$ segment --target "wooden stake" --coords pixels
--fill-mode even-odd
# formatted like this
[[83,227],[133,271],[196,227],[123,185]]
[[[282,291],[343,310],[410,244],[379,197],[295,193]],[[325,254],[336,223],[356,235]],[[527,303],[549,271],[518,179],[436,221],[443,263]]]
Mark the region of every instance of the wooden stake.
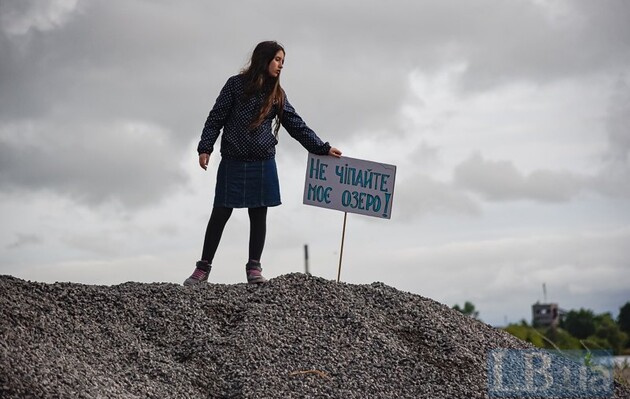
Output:
[[342,236],[340,254],[339,260],[338,271],[337,282],[340,282],[341,269],[344,246],[345,236],[347,217],[347,212],[344,212],[344,220],[343,225]]

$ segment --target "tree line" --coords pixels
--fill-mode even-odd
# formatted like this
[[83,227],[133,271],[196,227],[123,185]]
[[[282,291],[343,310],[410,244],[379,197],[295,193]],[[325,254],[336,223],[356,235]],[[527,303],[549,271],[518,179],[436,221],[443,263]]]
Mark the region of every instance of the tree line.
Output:
[[[621,307],[616,320],[609,312],[598,314],[589,309],[571,310],[561,319],[557,327],[543,327],[530,325],[524,318],[520,323],[513,323],[503,328],[507,332],[540,348],[571,350],[610,350],[616,355],[630,355],[630,301]],[[477,319],[479,313],[471,302],[467,301],[462,308],[457,305],[452,308]]]

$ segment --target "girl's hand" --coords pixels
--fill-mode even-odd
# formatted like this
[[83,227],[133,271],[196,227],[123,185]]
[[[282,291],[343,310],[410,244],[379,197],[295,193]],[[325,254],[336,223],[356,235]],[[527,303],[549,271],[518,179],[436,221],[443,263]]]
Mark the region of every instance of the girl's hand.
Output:
[[199,155],[199,165],[205,170],[207,170],[207,168],[209,161],[210,155],[205,153],[203,153]]
[[331,147],[328,153],[328,155],[333,156],[339,158],[342,154],[342,153],[339,149],[332,147]]

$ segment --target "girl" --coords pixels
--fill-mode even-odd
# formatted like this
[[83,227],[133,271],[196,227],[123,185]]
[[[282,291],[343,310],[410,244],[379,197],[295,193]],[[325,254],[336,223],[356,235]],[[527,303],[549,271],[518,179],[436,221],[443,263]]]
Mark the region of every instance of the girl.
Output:
[[260,262],[265,240],[267,207],[281,205],[278,177],[275,160],[275,147],[278,142],[278,132],[281,124],[310,153],[340,157],[342,152],[322,141],[303,121],[289,102],[280,84],[280,76],[285,56],[284,48],[274,40],[258,43],[253,52],[249,64],[240,74],[228,78],[207,118],[198,147],[200,167],[206,170],[218,136],[223,128],[220,150],[222,158],[218,168],[213,209],[207,226],[201,259],[196,264],[196,268],[190,277],[184,281],[184,285],[193,285],[207,281],[211,266],[225,226],[234,208],[248,208],[250,222],[249,251],[246,273],[248,284],[265,283]]

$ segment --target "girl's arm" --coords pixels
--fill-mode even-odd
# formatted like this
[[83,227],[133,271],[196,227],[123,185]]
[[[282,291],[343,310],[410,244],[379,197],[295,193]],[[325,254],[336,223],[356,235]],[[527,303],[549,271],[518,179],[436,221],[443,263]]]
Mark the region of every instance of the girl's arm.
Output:
[[205,123],[197,150],[199,154],[211,154],[213,150],[213,147],[228,116],[233,106],[234,100],[234,83],[235,77],[231,77],[227,81],[216,100],[214,105],[209,114]]
[[330,146],[329,142],[324,142],[317,136],[313,130],[308,127],[289,102],[287,97],[285,95],[284,102],[284,106],[281,124],[293,138],[297,140],[306,150],[314,154],[321,155],[327,155],[340,156],[342,152],[337,149]]

